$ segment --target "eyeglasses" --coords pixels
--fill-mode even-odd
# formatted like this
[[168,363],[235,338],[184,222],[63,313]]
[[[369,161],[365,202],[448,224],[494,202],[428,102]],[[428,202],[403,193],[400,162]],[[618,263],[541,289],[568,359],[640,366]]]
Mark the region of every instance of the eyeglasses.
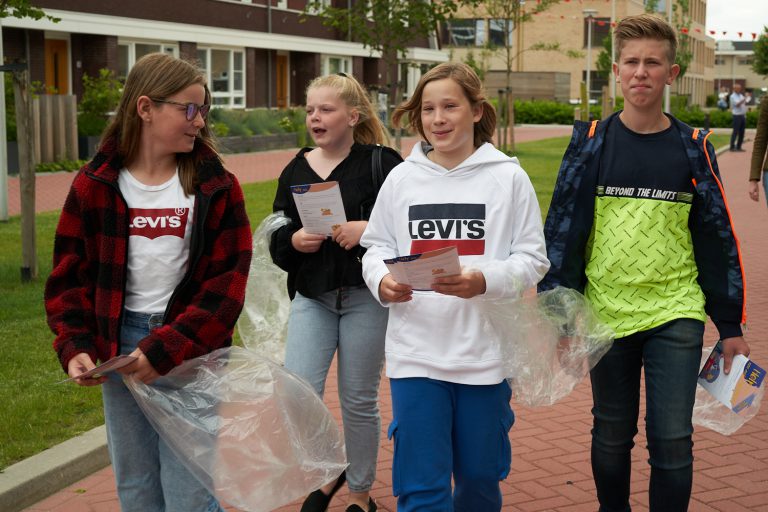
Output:
[[191,102],[187,103],[183,103],[169,100],[165,100],[150,98],[153,102],[170,104],[180,106],[185,108],[186,119],[189,121],[193,121],[199,112],[203,119],[207,119],[206,118],[211,106],[212,105],[208,104],[199,105]]

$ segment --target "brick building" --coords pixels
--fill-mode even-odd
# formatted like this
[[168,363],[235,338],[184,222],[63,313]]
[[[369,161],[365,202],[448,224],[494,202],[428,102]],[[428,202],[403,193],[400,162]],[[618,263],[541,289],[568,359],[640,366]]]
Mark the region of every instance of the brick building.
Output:
[[[148,53],[160,51],[197,61],[207,72],[214,105],[236,108],[249,107],[283,107],[303,104],[305,86],[315,76],[335,72],[349,72],[368,86],[384,86],[386,76],[383,60],[358,43],[348,41],[346,35],[323,26],[318,18],[311,16],[301,19],[308,0],[79,0],[38,0],[33,3],[61,21],[6,18],[2,20],[5,61],[24,59],[29,63],[31,80],[40,82],[62,93],[81,95],[83,74],[96,75],[101,68],[107,68],[123,78],[137,59]],[[424,69],[433,63],[447,60],[448,54],[438,49],[436,41],[424,39],[413,43],[409,51],[410,65],[400,67],[403,82],[414,84]],[[346,0],[327,0],[342,6],[347,6]]]
[[[587,57],[590,61],[590,95],[593,100],[600,97],[602,86],[611,84],[606,78],[600,76],[596,69],[597,56],[603,48],[602,40],[610,34],[612,10],[616,20],[645,11],[645,2],[641,0],[580,0],[561,2],[515,26],[514,21],[509,22],[510,32],[506,34],[516,56],[512,70],[518,74],[520,86],[516,92],[517,98],[543,98],[540,85],[529,89],[525,88],[524,74],[560,73],[569,75],[566,97],[573,100],[579,98],[581,81],[586,81]],[[463,10],[462,15],[441,28],[441,40],[445,48],[451,51],[454,59],[464,60],[469,52],[488,69],[487,75],[498,82],[498,76],[505,68],[503,52],[487,50],[489,45],[498,47],[504,44],[505,20],[488,17],[481,6],[475,10]],[[673,86],[672,93],[688,96],[689,103],[703,105],[713,88],[714,40],[706,35],[706,0],[690,0],[688,4],[691,23],[686,32],[690,38],[693,58],[684,77]],[[559,45],[559,51],[539,51],[531,49],[541,43]],[[660,15],[666,17],[666,0],[659,0],[657,7]],[[588,46],[588,15],[592,17],[591,53]],[[549,90],[558,91],[557,82],[560,75],[552,75]],[[524,2],[522,7],[531,11],[536,2]],[[581,53],[582,57],[570,57],[568,51]],[[556,92],[548,98],[563,101]]]

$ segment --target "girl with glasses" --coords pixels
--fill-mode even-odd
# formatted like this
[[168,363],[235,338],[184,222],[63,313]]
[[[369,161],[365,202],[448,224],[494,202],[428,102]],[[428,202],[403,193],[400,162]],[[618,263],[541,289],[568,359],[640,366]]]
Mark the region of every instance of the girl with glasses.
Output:
[[[338,358],[338,382],[349,468],[338,480],[310,494],[303,503],[301,512],[324,512],[336,492],[346,481],[349,489],[348,512],[375,511],[378,507],[368,494],[375,479],[380,427],[380,417],[377,402],[383,358],[387,311],[377,303],[365,286],[361,272],[359,240],[367,224],[367,218],[378,192],[372,167],[375,150],[381,174],[385,174],[402,160],[399,155],[389,148],[375,149],[375,144],[384,144],[389,138],[365,91],[355,79],[346,75],[330,75],[317,78],[307,88],[306,126],[315,143],[316,148],[303,148],[280,175],[273,211],[283,211],[293,222],[273,233],[270,249],[274,262],[288,273],[288,291],[292,300],[287,333],[286,367],[309,382],[322,397],[328,371],[335,353]],[[347,221],[335,230],[332,237],[308,233],[302,225],[290,186],[338,181]]]
[[117,373],[93,378],[77,378],[83,373],[119,354],[132,355],[137,360],[117,371],[146,383],[162,384],[162,375],[187,360],[231,344],[232,331],[243,304],[251,253],[251,233],[238,180],[224,168],[205,121],[211,98],[203,73],[187,62],[160,53],[142,57],[129,73],[115,116],[103,135],[96,157],[82,168],[69,191],[56,232],[53,269],[45,288],[45,304],[49,323],[55,335],[54,345],[64,370],[82,386],[102,385],[109,448],[122,512],[209,512],[222,510],[217,501],[179,461],[146,418]]

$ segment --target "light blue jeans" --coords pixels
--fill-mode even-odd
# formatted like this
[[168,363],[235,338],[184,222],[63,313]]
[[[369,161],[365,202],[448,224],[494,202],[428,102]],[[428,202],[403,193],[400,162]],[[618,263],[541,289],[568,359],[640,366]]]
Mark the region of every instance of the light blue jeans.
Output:
[[[102,387],[109,451],[117,484],[118,495],[122,512],[224,512],[218,502],[193,475],[181,463],[148,421],[117,373],[112,373]],[[130,354],[151,329],[161,326],[162,314],[144,314],[124,311],[121,333],[121,354]]]
[[378,392],[384,357],[384,344],[388,313],[373,297],[365,286],[342,289],[341,309],[336,310],[337,290],[327,292],[313,299],[305,297],[298,293],[292,301],[288,324],[285,367],[308,382],[322,398],[326,379],[335,352],[338,352],[338,385],[348,462],[347,481],[351,492],[369,491],[375,479],[380,430],[380,416],[378,406]]

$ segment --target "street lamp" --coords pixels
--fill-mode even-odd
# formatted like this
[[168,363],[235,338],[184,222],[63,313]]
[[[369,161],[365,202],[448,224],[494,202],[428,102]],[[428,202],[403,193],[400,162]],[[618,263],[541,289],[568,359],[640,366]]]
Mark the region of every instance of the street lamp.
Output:
[[586,93],[587,99],[586,103],[587,115],[587,119],[589,119],[590,93],[591,81],[591,65],[592,59],[591,55],[592,39],[592,33],[593,17],[598,11],[594,9],[584,9],[583,13],[587,21],[587,51],[586,74]]

